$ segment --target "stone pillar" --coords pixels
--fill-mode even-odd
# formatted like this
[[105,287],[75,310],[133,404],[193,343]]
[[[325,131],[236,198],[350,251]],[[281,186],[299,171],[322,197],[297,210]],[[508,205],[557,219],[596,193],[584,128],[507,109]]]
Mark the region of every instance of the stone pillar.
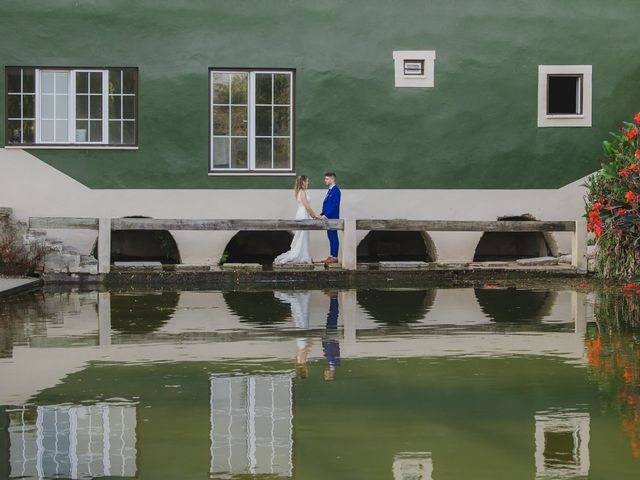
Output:
[[572,265],[576,268],[579,273],[587,273],[587,237],[586,220],[580,220],[575,222],[575,231],[573,232],[572,245]]
[[100,292],[98,295],[98,310],[99,332],[99,346],[111,346],[111,315],[110,292]]
[[111,251],[111,218],[99,218],[98,239],[98,272],[102,274],[110,272]]
[[357,248],[356,227],[356,220],[352,219],[344,219],[344,229],[342,237],[342,243],[341,247],[342,255],[342,267],[347,270],[356,270],[357,266],[357,256],[356,252]]

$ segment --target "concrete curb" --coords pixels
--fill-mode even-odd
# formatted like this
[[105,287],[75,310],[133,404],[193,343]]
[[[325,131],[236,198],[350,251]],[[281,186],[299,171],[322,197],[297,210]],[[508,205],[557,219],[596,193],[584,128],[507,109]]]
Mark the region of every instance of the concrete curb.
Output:
[[43,280],[39,278],[22,278],[0,277],[0,297],[3,298],[16,294],[35,290],[39,289],[43,284]]

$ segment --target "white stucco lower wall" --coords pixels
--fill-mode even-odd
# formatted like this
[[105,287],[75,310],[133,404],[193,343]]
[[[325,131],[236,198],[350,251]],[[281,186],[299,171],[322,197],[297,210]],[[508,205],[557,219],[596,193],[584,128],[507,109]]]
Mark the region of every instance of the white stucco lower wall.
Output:
[[[50,166],[25,150],[15,149],[0,149],[0,206],[13,207],[16,218],[26,220],[32,216],[120,217],[138,215],[159,218],[234,218],[244,219],[293,218],[297,206],[291,190],[196,190],[90,189]],[[579,220],[583,213],[584,178],[558,189],[494,190],[429,189],[385,190],[344,190],[341,211],[343,218],[395,218],[441,220],[495,220],[499,217],[529,214],[540,220]],[[217,263],[234,232],[198,232],[178,231],[172,233],[178,245],[183,263]],[[482,232],[430,232],[439,261],[452,260],[471,261]],[[68,230],[52,233],[85,254],[89,253],[96,239],[96,231]],[[328,244],[325,232],[311,232],[313,259],[325,259],[328,253]],[[567,233],[553,234],[561,253],[570,253],[571,235]],[[323,188],[310,191],[313,207],[319,210],[325,194]],[[312,179],[312,185],[321,185],[322,178]],[[358,232],[359,242],[367,232]]]

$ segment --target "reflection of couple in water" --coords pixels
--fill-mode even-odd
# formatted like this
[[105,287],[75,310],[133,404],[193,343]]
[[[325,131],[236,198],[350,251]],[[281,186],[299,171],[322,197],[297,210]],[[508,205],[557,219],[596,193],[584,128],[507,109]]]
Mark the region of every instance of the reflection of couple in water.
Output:
[[[324,379],[328,381],[335,380],[336,370],[340,363],[340,348],[337,333],[339,311],[338,292],[328,291],[326,293],[330,301],[326,322],[326,332],[322,340],[323,352],[327,362],[323,375]],[[302,330],[309,330],[309,307],[311,292],[276,292],[276,297],[280,300],[290,304],[293,321],[296,327]],[[313,345],[313,339],[305,337],[296,338],[297,350],[295,361],[296,373],[299,378],[304,378],[308,377],[307,357]]]

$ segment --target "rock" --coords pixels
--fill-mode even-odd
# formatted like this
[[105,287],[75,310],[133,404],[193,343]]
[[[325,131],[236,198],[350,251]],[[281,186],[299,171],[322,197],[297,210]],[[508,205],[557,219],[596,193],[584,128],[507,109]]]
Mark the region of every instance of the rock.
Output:
[[482,262],[473,262],[472,266],[477,267],[505,267],[509,265],[509,262],[503,261],[486,261]]
[[56,252],[51,252],[46,255],[44,263],[44,271],[48,273],[75,273],[80,266],[80,257],[81,256]]
[[587,258],[595,258],[596,254],[598,249],[596,245],[588,245],[587,248]]
[[98,263],[97,259],[91,255],[80,255],[80,265],[83,266],[93,265],[97,265]]
[[272,266],[274,270],[313,270],[315,267],[313,263],[303,264],[290,263],[288,264],[273,264]]
[[571,254],[566,254],[558,257],[558,263],[563,264],[571,264],[572,262],[572,258],[573,258]]
[[[470,262],[462,261],[457,261],[451,260],[453,261],[440,261],[435,263],[437,268],[446,269],[461,269],[461,268],[465,269],[470,266]],[[429,264],[426,265],[429,266]]]
[[516,260],[516,263],[521,266],[533,266],[554,265],[558,265],[558,258],[554,257],[537,257],[535,258],[528,258],[520,259]]
[[12,208],[6,207],[0,207],[0,217],[8,217],[12,216],[13,212]]
[[87,274],[96,275],[98,274],[98,267],[97,262],[96,264],[82,265],[79,266],[76,273],[83,273]]
[[162,266],[161,262],[114,262],[114,263],[111,269],[114,272],[162,272]]
[[382,269],[414,269],[427,268],[428,266],[427,262],[417,261],[384,261],[379,263],[379,267]]
[[589,258],[587,261],[587,272],[591,273],[595,273],[596,269],[596,262],[595,258]]
[[262,265],[255,263],[226,263],[221,266],[223,271],[262,271]]
[[175,271],[180,272],[192,272],[211,271],[211,264],[177,264],[173,267],[175,267]]

